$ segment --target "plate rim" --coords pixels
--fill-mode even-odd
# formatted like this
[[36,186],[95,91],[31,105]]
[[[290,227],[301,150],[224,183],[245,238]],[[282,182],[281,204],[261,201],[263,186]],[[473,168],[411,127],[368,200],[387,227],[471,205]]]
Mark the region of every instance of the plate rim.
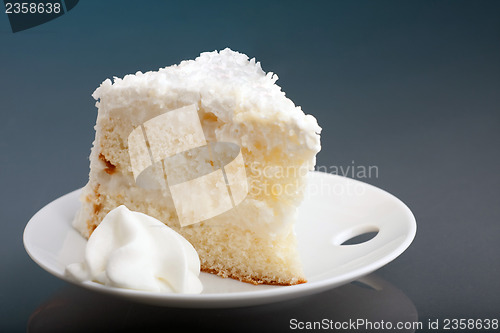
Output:
[[398,203],[406,214],[407,232],[405,237],[397,247],[388,254],[362,267],[337,275],[320,280],[289,286],[283,286],[279,288],[221,293],[191,294],[159,293],[106,286],[90,281],[81,282],[73,280],[62,273],[53,269],[37,256],[29,246],[30,230],[40,214],[50,206],[76,195],[82,188],[71,191],[51,201],[41,208],[30,218],[23,231],[23,244],[27,253],[34,262],[46,271],[56,277],[77,286],[94,291],[152,304],[159,305],[182,307],[233,307],[263,304],[280,301],[321,292],[351,282],[356,279],[371,273],[391,262],[403,253],[414,240],[417,229],[416,219],[407,205],[394,195],[378,187],[352,178],[322,172],[312,171],[313,177],[340,177],[344,181],[357,183],[382,193]]

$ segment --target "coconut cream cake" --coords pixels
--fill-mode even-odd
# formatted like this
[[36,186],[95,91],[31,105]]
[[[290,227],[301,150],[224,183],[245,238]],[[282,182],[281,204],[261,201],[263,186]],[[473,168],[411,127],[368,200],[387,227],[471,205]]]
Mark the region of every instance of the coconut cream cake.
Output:
[[81,195],[81,208],[74,219],[74,225],[87,239],[110,210],[122,205],[133,211],[142,212],[161,221],[187,239],[198,252],[202,271],[257,284],[293,285],[306,282],[296,245],[294,226],[298,206],[302,200],[308,170],[314,169],[316,155],[320,149],[320,129],[314,116],[307,115],[289,99],[277,84],[277,75],[264,72],[259,63],[243,54],[226,49],[202,54],[197,58],[155,71],[106,80],[93,93],[98,111],[95,129],[96,133],[91,152],[89,180]]

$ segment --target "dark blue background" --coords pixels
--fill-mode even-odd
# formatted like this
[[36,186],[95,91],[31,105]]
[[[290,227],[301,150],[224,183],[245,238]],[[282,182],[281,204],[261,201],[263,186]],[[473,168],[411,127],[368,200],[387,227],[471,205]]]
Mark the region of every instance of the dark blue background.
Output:
[[278,73],[278,82],[289,97],[307,113],[313,114],[323,128],[321,150],[317,163],[324,166],[377,165],[379,178],[362,179],[394,194],[406,202],[416,215],[418,226],[417,236],[412,246],[400,257],[377,272],[404,292],[415,304],[421,321],[437,318],[490,318],[500,313],[499,284],[500,222],[500,1],[494,1],[181,1],[82,1],[70,12],[43,25],[13,34],[5,13],[0,13],[0,184],[1,220],[0,331],[24,331],[29,315],[45,300],[64,284],[44,271],[29,259],[22,246],[22,231],[29,218],[40,208],[61,195],[84,185],[88,174],[88,156],[93,139],[96,110],[91,93],[105,78],[156,69],[194,58],[201,52],[229,47],[262,61],[263,70]]

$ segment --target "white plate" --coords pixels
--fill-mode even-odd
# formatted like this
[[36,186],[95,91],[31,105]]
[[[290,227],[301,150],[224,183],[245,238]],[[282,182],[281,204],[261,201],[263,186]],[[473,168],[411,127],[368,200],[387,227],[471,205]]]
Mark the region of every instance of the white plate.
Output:
[[[208,308],[245,306],[276,302],[320,292],[324,290],[345,284],[370,273],[393,260],[409,246],[415,236],[416,228],[415,219],[408,207],[392,195],[373,186],[351,179],[323,173],[314,172],[309,174],[309,182],[305,198],[299,210],[299,220],[296,227],[299,250],[308,282],[300,285],[284,286],[253,285],[201,272],[200,277],[204,287],[203,293],[198,295],[172,294],[146,292],[109,287],[93,282],[79,283],[69,279],[63,274],[67,264],[82,261],[86,241],[70,224],[80,204],[78,199],[80,190],[73,191],[48,204],[33,216],[24,230],[24,245],[31,258],[44,269],[59,278],[92,290],[123,297],[151,304],[167,306]],[[377,235],[369,241],[354,245],[340,245],[346,240],[354,236],[371,231],[378,231]]]

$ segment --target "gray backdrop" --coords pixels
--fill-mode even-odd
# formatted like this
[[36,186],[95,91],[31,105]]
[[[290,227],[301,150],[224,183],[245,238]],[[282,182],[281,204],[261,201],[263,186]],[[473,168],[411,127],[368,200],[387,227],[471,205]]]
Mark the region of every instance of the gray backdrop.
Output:
[[[68,325],[82,321],[81,305],[74,300],[88,298],[93,305],[99,297],[69,286],[39,268],[23,250],[22,231],[32,214],[54,199],[85,184],[88,173],[88,156],[94,135],[93,128],[97,112],[90,94],[105,78],[156,69],[196,57],[201,52],[231,47],[261,61],[264,70],[278,73],[278,82],[291,100],[316,117],[323,130],[319,166],[373,165],[378,167],[378,176],[360,179],[391,192],[405,202],[416,215],[418,230],[414,242],[402,256],[376,272],[375,278],[387,283],[407,300],[420,321],[450,318],[497,318],[500,311],[499,256],[500,216],[500,93],[500,1],[277,1],[273,2],[171,1],[81,1],[73,10],[55,20],[28,30],[12,34],[6,14],[0,12],[0,139],[1,219],[0,332],[25,331],[31,315],[30,331],[55,331],[59,322]],[[351,292],[345,288],[285,304],[257,308],[207,312],[204,327],[226,322],[228,328],[287,330],[292,316],[311,321],[319,308],[323,317],[332,317],[342,305],[325,306],[326,299],[343,299],[335,292]],[[99,299],[112,311],[118,312],[131,327],[145,312],[165,316],[165,310]],[[190,330],[190,317],[202,313],[171,309],[169,322]],[[61,292],[71,313],[60,313],[45,304]],[[368,312],[345,314],[352,319],[385,306],[364,298],[357,303]],[[274,318],[266,323],[257,318]]]

